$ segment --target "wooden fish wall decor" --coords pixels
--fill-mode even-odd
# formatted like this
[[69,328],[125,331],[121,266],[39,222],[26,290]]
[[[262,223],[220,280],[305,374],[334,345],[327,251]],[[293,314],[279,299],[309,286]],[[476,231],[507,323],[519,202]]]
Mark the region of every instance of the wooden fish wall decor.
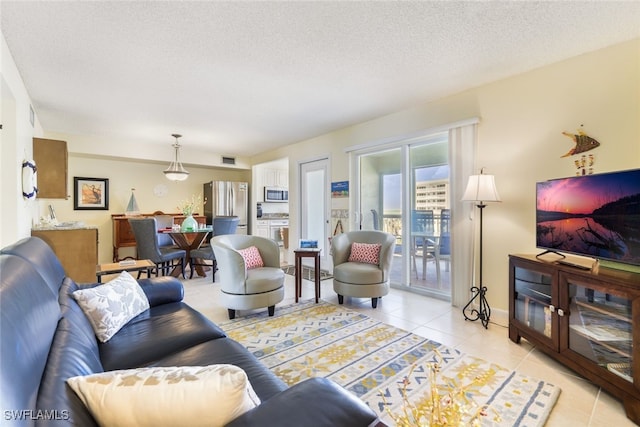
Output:
[[571,150],[561,157],[566,157],[588,151],[598,147],[600,144],[598,141],[579,130],[577,134],[573,134],[566,132],[562,132],[562,134],[570,138],[574,141],[575,145]]

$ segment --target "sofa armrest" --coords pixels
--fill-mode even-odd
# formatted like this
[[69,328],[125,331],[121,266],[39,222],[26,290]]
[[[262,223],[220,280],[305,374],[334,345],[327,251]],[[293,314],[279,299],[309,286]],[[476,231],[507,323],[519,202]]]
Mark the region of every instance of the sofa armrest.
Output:
[[226,427],[239,427],[271,425],[281,427],[297,427],[301,426],[328,427],[362,427],[380,425],[377,414],[362,401],[335,383],[325,378],[311,378],[289,388],[263,402],[258,406],[230,422]]
[[138,280],[139,284],[148,298],[151,307],[168,303],[182,301],[184,297],[184,289],[182,283],[177,278],[170,276],[164,276],[162,277],[156,277]]

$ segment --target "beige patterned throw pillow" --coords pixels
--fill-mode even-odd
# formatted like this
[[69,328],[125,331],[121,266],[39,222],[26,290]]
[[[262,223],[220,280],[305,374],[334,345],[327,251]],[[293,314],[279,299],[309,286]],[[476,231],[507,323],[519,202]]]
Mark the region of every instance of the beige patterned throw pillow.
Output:
[[126,270],[120,274],[117,278],[106,283],[92,288],[77,290],[72,293],[73,298],[77,301],[90,322],[97,337],[102,342],[106,342],[133,318],[149,308],[148,299],[137,282]]
[[100,425],[113,427],[124,426],[146,427],[179,426],[197,427],[202,426],[223,426],[245,412],[259,405],[260,401],[248,380],[246,373],[240,368],[233,365],[222,364],[220,365],[172,367],[158,367],[113,371],[85,376],[69,378],[67,382],[89,410]]

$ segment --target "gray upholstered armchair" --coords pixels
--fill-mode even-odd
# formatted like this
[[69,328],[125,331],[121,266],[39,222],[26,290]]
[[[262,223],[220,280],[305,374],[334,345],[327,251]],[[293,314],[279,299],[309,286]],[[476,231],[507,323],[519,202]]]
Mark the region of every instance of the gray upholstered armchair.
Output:
[[[284,273],[280,265],[280,249],[275,241],[263,237],[234,234],[212,237],[211,244],[217,261],[222,294],[221,304],[228,308],[229,318],[234,319],[236,310],[247,310],[268,307],[269,316],[273,316],[276,304],[282,301],[284,297]],[[237,251],[254,246],[257,248],[264,267],[247,268],[244,257]]]
[[[338,300],[341,305],[345,296],[364,298],[371,298],[373,308],[377,307],[378,298],[387,294],[389,290],[389,277],[395,246],[395,237],[388,233],[380,231],[353,231],[334,236],[332,240],[333,274],[334,291],[338,294]],[[349,261],[354,243],[380,244],[379,255],[375,264],[375,258],[365,260],[368,262],[354,261]]]

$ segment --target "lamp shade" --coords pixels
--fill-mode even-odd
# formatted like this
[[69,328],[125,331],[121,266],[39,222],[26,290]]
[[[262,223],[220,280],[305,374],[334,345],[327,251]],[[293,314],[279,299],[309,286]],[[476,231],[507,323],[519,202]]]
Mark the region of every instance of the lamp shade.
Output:
[[172,162],[169,167],[169,168],[163,171],[166,178],[172,181],[182,181],[188,179],[189,172],[185,170],[182,164],[178,163]]
[[473,175],[469,176],[468,184],[461,200],[464,201],[493,202],[500,202],[501,200],[496,188],[494,176],[483,174],[481,170],[481,175]]
[[183,166],[179,160],[179,151],[180,147],[178,139],[182,135],[176,134],[171,135],[176,138],[176,142],[173,144],[174,150],[174,160],[170,163],[169,167],[165,170],[163,172],[166,178],[172,181],[182,181],[188,179],[189,172],[185,170]]

